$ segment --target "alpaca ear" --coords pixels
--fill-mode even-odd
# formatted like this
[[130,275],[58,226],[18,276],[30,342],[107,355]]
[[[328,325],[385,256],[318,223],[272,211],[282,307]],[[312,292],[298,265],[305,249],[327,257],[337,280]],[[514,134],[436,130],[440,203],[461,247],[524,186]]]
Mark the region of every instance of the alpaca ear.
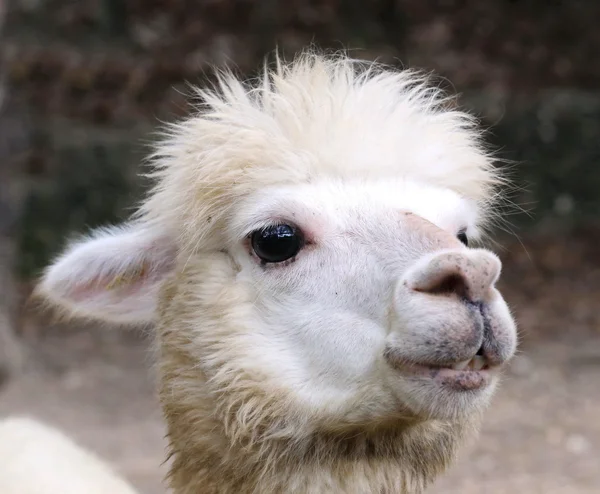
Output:
[[173,270],[176,253],[175,245],[170,236],[155,228],[143,227],[139,225],[128,225],[121,227],[97,230],[89,237],[71,244],[65,251],[45,272],[35,292],[68,314],[123,324],[146,324],[153,321],[157,302],[158,291],[165,277]]

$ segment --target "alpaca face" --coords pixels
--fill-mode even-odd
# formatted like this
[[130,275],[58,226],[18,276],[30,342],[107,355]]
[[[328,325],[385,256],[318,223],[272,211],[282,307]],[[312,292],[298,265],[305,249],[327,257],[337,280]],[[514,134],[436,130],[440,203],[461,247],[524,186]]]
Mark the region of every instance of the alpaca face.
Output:
[[[381,420],[397,414],[442,418],[466,416],[486,403],[495,385],[500,368],[515,353],[516,331],[504,300],[494,286],[500,271],[500,261],[490,252],[465,246],[462,242],[477,239],[477,212],[471,203],[451,191],[407,181],[340,183],[325,181],[307,185],[262,189],[239,206],[227,230],[227,250],[237,267],[237,280],[249,292],[254,314],[244,331],[261,335],[255,344],[264,346],[252,356],[265,362],[264,373],[277,372],[271,377],[278,387],[286,388],[297,401],[329,418],[338,416],[342,422]],[[271,368],[272,361],[278,362],[276,370]]]

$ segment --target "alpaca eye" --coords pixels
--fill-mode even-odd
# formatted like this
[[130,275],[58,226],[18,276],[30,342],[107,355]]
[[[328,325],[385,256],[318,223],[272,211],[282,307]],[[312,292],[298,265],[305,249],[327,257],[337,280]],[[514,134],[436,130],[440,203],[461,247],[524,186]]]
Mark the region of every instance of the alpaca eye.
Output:
[[256,255],[265,263],[278,263],[289,259],[295,256],[299,251],[303,244],[303,238],[300,231],[296,228],[292,226],[283,224],[270,226],[253,232],[251,236],[251,245]]
[[462,231],[457,234],[457,239],[461,242],[466,246],[468,246],[468,238],[466,234],[466,232]]

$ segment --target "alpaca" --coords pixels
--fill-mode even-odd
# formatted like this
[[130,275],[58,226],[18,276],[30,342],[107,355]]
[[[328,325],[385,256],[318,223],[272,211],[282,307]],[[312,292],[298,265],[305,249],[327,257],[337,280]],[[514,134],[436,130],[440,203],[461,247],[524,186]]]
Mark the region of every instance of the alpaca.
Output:
[[132,218],[124,225],[101,229],[69,245],[44,274],[37,292],[66,314],[125,324],[156,324],[160,401],[167,424],[171,466],[168,480],[174,494],[217,493],[419,493],[450,464],[459,445],[475,433],[502,371],[516,350],[516,325],[496,285],[502,265],[494,253],[474,245],[495,215],[499,191],[504,182],[482,144],[473,119],[455,108],[418,73],[353,60],[347,56],[305,52],[290,63],[279,61],[254,81],[242,82],[229,71],[220,72],[215,88],[197,90],[201,102],[195,115],[171,125],[151,156],[155,185]]
[[7,494],[134,494],[136,492],[122,480],[103,462],[79,446],[55,429],[28,418],[19,417],[0,420],[0,493]]

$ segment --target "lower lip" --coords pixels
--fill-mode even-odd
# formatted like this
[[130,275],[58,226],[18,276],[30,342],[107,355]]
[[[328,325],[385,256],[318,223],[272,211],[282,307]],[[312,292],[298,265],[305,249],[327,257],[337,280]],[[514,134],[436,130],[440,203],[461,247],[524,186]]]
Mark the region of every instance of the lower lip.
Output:
[[492,379],[492,373],[489,369],[475,370],[457,370],[449,368],[433,367],[421,365],[411,365],[406,368],[414,377],[431,379],[443,387],[459,391],[479,390],[488,386]]

